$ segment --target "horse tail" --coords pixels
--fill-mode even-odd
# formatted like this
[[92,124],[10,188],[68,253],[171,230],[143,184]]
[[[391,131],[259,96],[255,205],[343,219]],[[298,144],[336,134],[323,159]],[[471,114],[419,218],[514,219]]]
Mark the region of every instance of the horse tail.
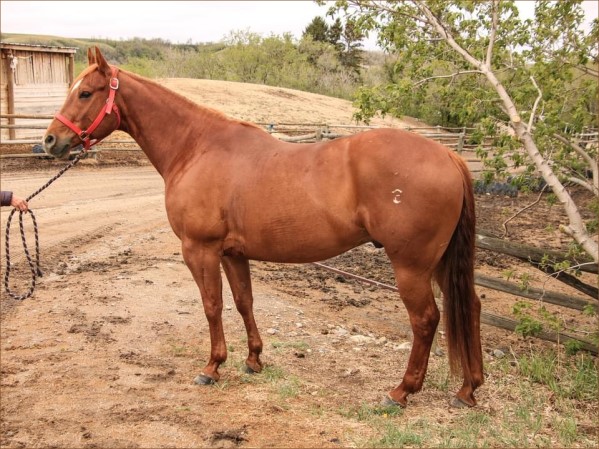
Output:
[[472,385],[481,385],[483,380],[478,374],[476,367],[482,366],[482,354],[480,344],[480,301],[474,290],[474,264],[475,230],[476,222],[472,179],[468,167],[461,157],[450,152],[451,157],[461,174],[463,183],[463,202],[460,217],[449,244],[440,262],[435,276],[443,294],[444,322],[450,368],[452,373],[456,374],[461,364],[464,372],[464,380]]

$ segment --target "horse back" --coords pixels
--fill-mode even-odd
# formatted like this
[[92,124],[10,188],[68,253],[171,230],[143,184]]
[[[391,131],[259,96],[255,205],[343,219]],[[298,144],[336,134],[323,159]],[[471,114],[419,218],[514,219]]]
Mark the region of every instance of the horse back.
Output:
[[[462,190],[460,176],[445,147],[420,136],[400,130],[374,130],[328,142],[312,144],[292,144],[280,142],[259,129],[244,129],[249,135],[244,138],[229,135],[237,142],[207,152],[184,173],[178,186],[167,188],[167,207],[173,227],[186,228],[186,235],[223,240],[223,251],[243,255],[249,258],[285,262],[307,262],[331,257],[372,239],[389,245],[389,235],[408,235],[431,226],[431,216],[460,205]],[[179,197],[184,198],[187,203],[176,206]],[[458,221],[449,212],[448,220]]]

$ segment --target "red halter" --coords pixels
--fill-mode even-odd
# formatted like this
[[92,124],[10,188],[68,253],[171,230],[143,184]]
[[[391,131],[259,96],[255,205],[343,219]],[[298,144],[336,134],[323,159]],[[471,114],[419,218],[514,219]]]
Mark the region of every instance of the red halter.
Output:
[[110,114],[113,110],[117,119],[117,125],[115,130],[119,128],[121,120],[120,114],[117,106],[114,102],[115,94],[119,87],[119,81],[117,77],[118,72],[118,68],[112,66],[112,75],[109,84],[110,89],[108,98],[106,101],[106,107],[102,108],[95,120],[85,131],[81,130],[78,126],[59,113],[55,114],[55,118],[61,122],[78,135],[84,145],[84,151],[88,151],[90,147],[100,142],[102,140],[91,140],[91,135],[103,120],[105,116]]

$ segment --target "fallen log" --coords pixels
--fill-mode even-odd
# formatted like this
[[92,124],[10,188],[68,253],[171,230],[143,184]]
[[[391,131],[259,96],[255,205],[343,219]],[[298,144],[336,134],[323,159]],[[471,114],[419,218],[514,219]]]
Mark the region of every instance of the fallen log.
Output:
[[589,301],[573,296],[551,291],[530,287],[526,289],[522,289],[518,286],[514,284],[501,279],[490,277],[479,273],[475,273],[475,284],[484,287],[518,296],[553,304],[578,310],[583,310],[588,306],[596,306],[596,302]]
[[[559,333],[548,330],[541,330],[539,333],[534,335],[535,338],[539,338],[545,340],[563,344],[569,341],[577,341],[581,348],[595,355],[599,354],[597,345],[589,341],[581,339],[572,335],[565,333]],[[485,312],[481,312],[481,323],[482,323],[507,330],[514,331],[519,323],[518,321],[503,317],[490,314]]]
[[[534,335],[534,337],[554,342],[563,343],[570,340],[577,341],[583,349],[597,356],[598,352],[597,345],[593,343],[565,333],[558,333],[551,331],[543,330],[538,334]],[[485,312],[481,312],[481,323],[508,330],[514,331],[519,323],[517,321]],[[314,265],[341,275],[347,277],[382,288],[393,291],[398,292],[397,287],[372,280],[334,268],[319,262],[315,262]],[[444,309],[440,299],[434,298],[440,310]]]
[[[578,310],[582,310],[589,305],[594,305],[594,303],[580,298],[560,293],[533,288],[523,290],[518,286],[512,283],[475,272],[475,284],[484,287],[527,298],[541,301]],[[398,292],[397,287],[369,279],[331,267],[319,262],[314,262],[313,265],[320,267],[352,279],[381,288],[393,291]]]
[[583,282],[575,276],[565,272],[560,272],[556,274],[552,268],[547,266],[536,266],[536,268],[562,282],[587,295],[594,299],[599,299],[599,289],[592,285]]
[[479,248],[494,251],[509,255],[530,263],[534,265],[538,265],[542,264],[547,265],[568,261],[574,265],[583,264],[578,268],[582,271],[597,274],[598,270],[597,264],[593,262],[591,258],[587,256],[582,256],[576,260],[566,257],[566,255],[557,251],[537,248],[519,243],[488,236],[477,233],[475,245]]
[[517,258],[528,263],[547,274],[596,300],[599,298],[599,289],[595,286],[586,283],[574,276],[563,271],[557,273],[553,268],[554,264],[568,260],[572,265],[585,264],[578,268],[582,271],[597,274],[597,264],[592,263],[591,259],[585,256],[575,261],[556,251],[550,250],[546,250],[500,239],[483,234],[479,232],[476,236],[476,245],[478,248],[506,254]]

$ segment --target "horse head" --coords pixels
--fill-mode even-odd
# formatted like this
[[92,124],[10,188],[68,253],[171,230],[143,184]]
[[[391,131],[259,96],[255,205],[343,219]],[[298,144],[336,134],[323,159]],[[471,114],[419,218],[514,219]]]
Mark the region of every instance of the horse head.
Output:
[[120,127],[120,114],[115,102],[115,96],[119,86],[117,75],[118,69],[109,65],[97,47],[88,50],[88,66],[73,82],[64,104],[49,126],[43,139],[43,146],[46,153],[58,158],[67,158],[71,149],[83,142],[85,151]]

